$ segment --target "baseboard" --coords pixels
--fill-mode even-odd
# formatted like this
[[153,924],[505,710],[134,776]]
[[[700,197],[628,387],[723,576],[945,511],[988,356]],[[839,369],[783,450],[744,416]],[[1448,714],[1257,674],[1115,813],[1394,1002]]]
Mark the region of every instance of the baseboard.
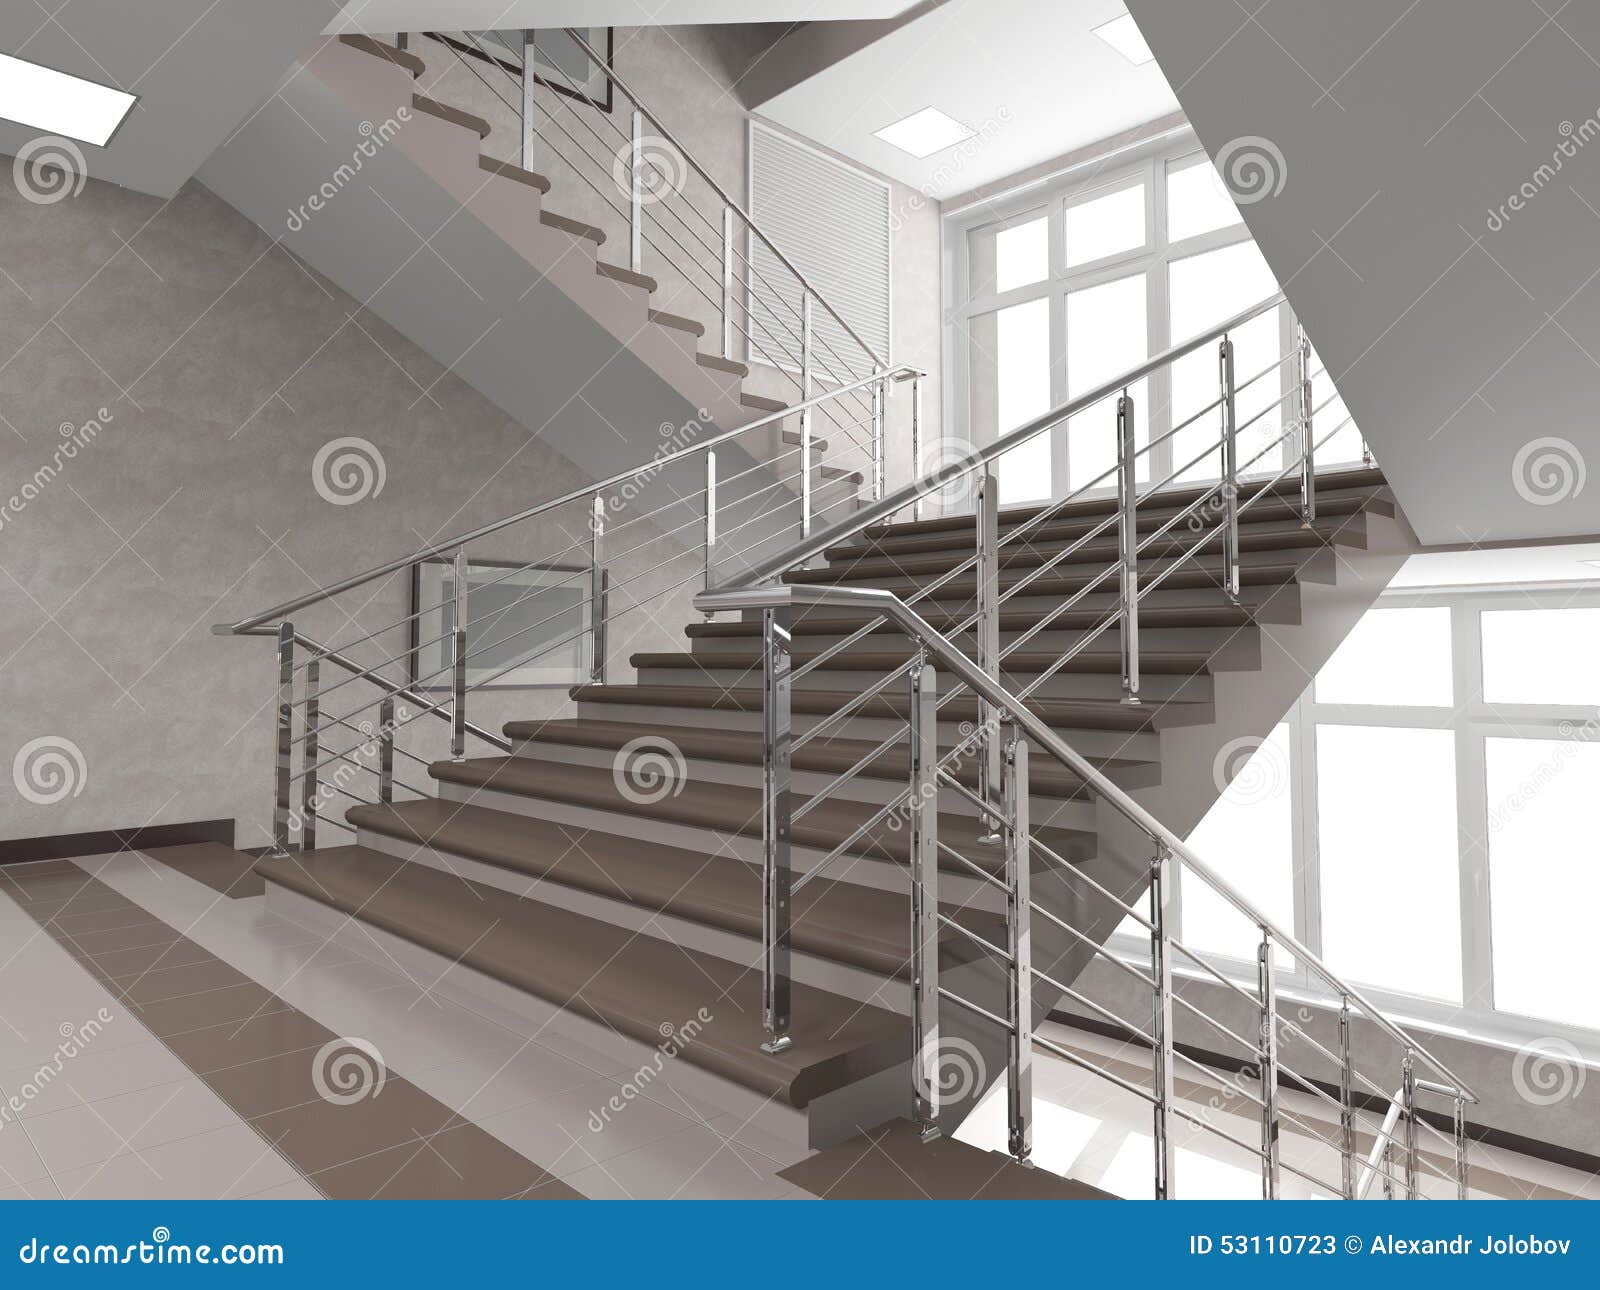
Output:
[[0,841],[0,866],[113,853],[129,850],[212,842],[232,847],[235,836],[235,819],[226,819],[114,829]]

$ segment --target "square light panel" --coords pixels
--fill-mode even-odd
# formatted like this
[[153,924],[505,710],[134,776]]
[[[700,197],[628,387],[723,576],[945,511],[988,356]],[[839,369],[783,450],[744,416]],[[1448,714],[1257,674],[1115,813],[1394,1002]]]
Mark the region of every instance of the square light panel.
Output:
[[8,55],[0,54],[0,118],[97,146],[105,146],[130,111],[138,96]]
[[1115,19],[1093,29],[1094,33],[1134,65],[1141,66],[1153,60],[1153,54],[1134,20],[1130,14],[1125,13]]
[[925,158],[973,136],[975,132],[938,109],[930,106],[875,132],[876,137],[918,159]]

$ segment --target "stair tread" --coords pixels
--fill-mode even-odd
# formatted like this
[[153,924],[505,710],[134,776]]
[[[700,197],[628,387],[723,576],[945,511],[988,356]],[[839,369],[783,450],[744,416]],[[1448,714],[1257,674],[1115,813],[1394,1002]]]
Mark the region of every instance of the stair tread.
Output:
[[[664,652],[641,652],[630,655],[630,664],[637,669],[677,669],[707,672],[740,669],[755,672],[762,664],[761,649],[755,647],[747,651],[721,651],[717,653]],[[859,671],[880,673],[909,665],[910,657],[905,650],[877,649],[858,644],[834,654],[819,665],[818,671]],[[1140,653],[1141,671],[1153,674],[1191,676],[1210,672],[1210,655],[1204,651],[1165,650],[1142,646]],[[1039,674],[1056,665],[1060,655],[1056,652],[1020,650],[1005,658],[1002,672],[1011,677]],[[1082,651],[1060,670],[1069,673],[1120,673],[1121,659],[1119,651]],[[791,654],[793,666],[799,667],[821,656],[821,651],[800,649]]]
[[[1057,729],[1094,729],[1136,732],[1207,719],[1212,705],[1185,701],[1125,705],[1115,700],[1036,698],[1029,701],[1029,709]],[[760,687],[722,688],[688,685],[643,684],[639,685],[585,685],[574,688],[571,695],[579,701],[661,707],[682,707],[760,714],[763,696]],[[796,687],[791,696],[792,710],[807,714],[832,714],[857,696],[853,692],[816,690]],[[908,699],[897,691],[884,691],[853,709],[858,716],[905,718]],[[965,694],[942,702],[941,719],[958,721],[976,719],[977,700]]]
[[540,220],[544,225],[593,242],[598,246],[604,243],[607,234],[602,229],[554,211],[540,210]]
[[599,276],[640,288],[653,294],[660,286],[655,278],[629,268],[597,260],[596,271]]
[[421,58],[411,53],[367,35],[355,34],[344,34],[339,37],[340,42],[346,45],[381,58],[405,69],[414,77],[420,76],[427,70]]
[[558,908],[359,846],[314,851],[289,860],[264,860],[257,868],[267,882],[334,908],[653,1047],[676,1027],[701,1026],[678,1050],[678,1058],[801,1109],[815,1097],[902,1062],[909,1024],[898,1014],[797,981],[793,983],[793,1046],[776,1055],[762,1051],[762,985],[759,971]]
[[[625,774],[516,756],[501,756],[432,763],[428,773],[443,782],[530,798],[559,801],[639,818],[645,817],[736,836],[760,838],[762,827],[762,801],[760,788],[685,780],[624,793]],[[791,825],[792,842],[828,852],[844,841],[879,808],[875,804],[827,798]],[[940,813],[940,839],[988,872],[999,873],[1005,861],[1001,849],[978,842],[984,831],[977,817]],[[849,854],[903,864],[909,860],[909,830],[881,822],[851,845]],[[1071,828],[1042,828],[1035,832],[1058,852],[1071,858],[1086,858],[1093,853],[1093,835]],[[797,792],[790,797],[796,813],[809,798]]]
[[[352,806],[345,817],[352,825],[498,867],[543,882],[552,882],[757,939],[763,926],[760,869],[737,858],[657,844],[642,850],[637,838],[568,826],[485,807],[437,799],[421,799],[399,803]],[[909,973],[910,931],[903,894],[820,877],[794,894],[791,906],[794,948],[894,978]],[[962,912],[963,925],[992,939],[1004,933],[1002,916],[982,911]]]
[[[1118,585],[1109,566],[1064,570],[1059,566],[1041,575],[1032,570],[1000,570],[999,586],[1003,592],[1026,577],[1032,579],[1019,595],[1034,599],[1070,594],[1092,584],[1113,593]],[[973,602],[977,583],[971,574],[953,578],[932,589],[914,577],[874,577],[869,585],[903,596],[919,596],[918,606],[940,601]],[[1182,562],[1172,573],[1162,577],[1161,587],[1174,589],[1199,587],[1214,588],[1221,594],[1221,553],[1207,551],[1200,557]],[[1307,560],[1264,563],[1241,559],[1240,576],[1242,585],[1261,586],[1290,584],[1307,575]],[[1140,562],[1141,583],[1147,586],[1176,562],[1164,561]],[[787,574],[784,579],[808,583],[853,582],[848,578],[798,578]],[[1306,552],[1308,558],[1322,554],[1321,548]]]
[[774,399],[759,395],[746,391],[740,391],[740,401],[743,406],[762,411],[769,412],[782,411],[791,406],[782,400]]
[[705,334],[705,325],[691,318],[652,308],[648,310],[649,320],[660,325],[683,331],[698,338]]
[[514,180],[545,193],[550,192],[551,182],[547,177],[514,164],[484,155],[480,155],[479,166],[482,170]]
[[[1254,620],[1249,606],[1223,603],[1201,606],[1177,606],[1141,605],[1140,620],[1143,628],[1246,626]],[[863,627],[868,616],[864,613],[856,616],[797,615],[790,629],[797,635],[844,635]],[[753,619],[690,623],[685,631],[690,638],[724,638],[761,637],[763,624]],[[1053,620],[1062,631],[1091,628],[1105,619],[1105,609],[1068,610]],[[1038,612],[1002,610],[999,616],[1002,632],[1024,631],[1035,624],[1042,615]],[[924,614],[934,628],[948,634],[963,623],[966,615]],[[901,635],[899,627],[886,622],[874,630],[878,634]]]
[[[509,739],[569,747],[617,750],[646,735],[670,740],[687,758],[760,767],[763,751],[760,733],[589,719],[512,720],[504,723],[503,731]],[[841,773],[854,767],[878,746],[878,741],[849,739],[823,733],[792,752],[791,767],[800,772]],[[1030,783],[1036,796],[1075,791],[1082,781],[1050,758],[1036,758],[1030,767]],[[1123,785],[1148,785],[1159,764],[1152,760],[1131,758],[1089,757],[1099,770]],[[864,776],[904,782],[909,771],[907,745],[896,744],[861,768]],[[977,785],[977,769],[971,758],[964,758],[955,773],[968,788]]]
[[424,95],[413,94],[413,108],[448,122],[474,131],[482,138],[487,137],[491,130],[489,122],[483,118],[474,114],[441,102]]
[[711,353],[697,352],[694,360],[701,366],[743,379],[748,377],[750,369],[746,363]]

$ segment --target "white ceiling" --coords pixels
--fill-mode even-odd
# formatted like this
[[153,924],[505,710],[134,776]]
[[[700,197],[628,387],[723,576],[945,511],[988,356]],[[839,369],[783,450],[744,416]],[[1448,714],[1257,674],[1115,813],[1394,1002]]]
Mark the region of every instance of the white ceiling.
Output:
[[[339,0],[138,0],[75,0],[70,4],[0,4],[0,51],[139,95],[138,101],[108,147],[79,146],[87,175],[161,197],[171,196],[241,120],[273,91],[297,55],[328,21]],[[0,152],[12,157],[46,132],[0,121]]]
[[[951,0],[755,107],[762,116],[940,200],[953,197],[1174,111],[1178,103],[1155,61],[1136,68],[1091,31],[1126,11],[1122,0]],[[874,137],[874,132],[930,105],[974,129],[978,137],[919,161]]]
[[331,33],[355,31],[384,32],[448,29],[501,30],[571,26],[654,26],[885,18],[895,16],[911,7],[917,0],[347,0],[343,10],[327,29]]

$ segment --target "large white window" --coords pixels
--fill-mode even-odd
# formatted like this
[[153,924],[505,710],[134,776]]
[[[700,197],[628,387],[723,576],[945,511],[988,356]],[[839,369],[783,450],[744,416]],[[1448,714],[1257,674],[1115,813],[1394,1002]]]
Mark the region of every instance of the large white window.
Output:
[[[983,444],[1271,295],[1278,287],[1225,188],[1192,136],[1151,146],[1114,166],[1094,164],[950,217],[948,225],[954,304],[947,336],[950,432]],[[1137,442],[1159,441],[1141,461],[1141,480],[1217,478],[1220,411],[1201,412],[1219,396],[1217,351],[1208,346],[1131,388]],[[1299,449],[1294,435],[1283,437],[1294,381],[1294,363],[1272,367],[1293,345],[1296,324],[1285,308],[1249,322],[1235,334],[1235,373],[1238,395],[1239,461],[1244,475],[1270,475],[1285,468]],[[1110,400],[1007,455],[998,468],[1004,504],[1033,502],[1085,487],[1111,489],[1116,430],[1114,402]],[[1359,462],[1364,445],[1352,425],[1317,450],[1319,467]],[[1346,419],[1344,408],[1335,398],[1315,418],[1319,437]],[[1333,394],[1324,374],[1313,383],[1314,406]],[[1192,423],[1165,441],[1164,432],[1192,418]]]

